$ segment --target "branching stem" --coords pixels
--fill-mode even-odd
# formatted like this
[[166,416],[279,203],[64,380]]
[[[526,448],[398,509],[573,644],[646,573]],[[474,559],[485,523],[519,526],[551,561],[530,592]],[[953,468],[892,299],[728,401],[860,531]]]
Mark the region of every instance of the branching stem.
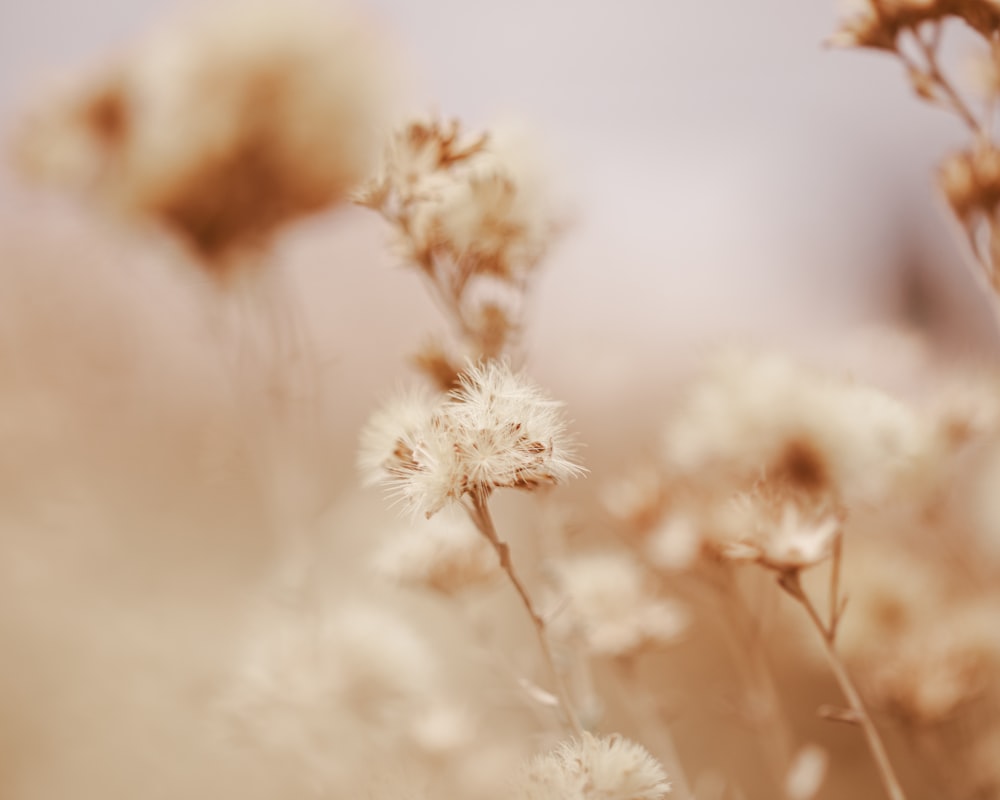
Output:
[[498,537],[493,519],[488,506],[488,499],[475,492],[469,494],[472,505],[463,504],[477,528],[493,547],[498,557],[500,565],[516,591],[535,629],[541,650],[547,666],[553,677],[557,697],[574,735],[581,738],[584,731],[562,675],[555,663],[544,618],[537,611],[512,562],[509,545]]
[[885,746],[865,706],[857,689],[835,647],[835,630],[825,624],[812,601],[802,587],[798,570],[783,573],[778,582],[785,592],[803,607],[813,625],[820,634],[826,659],[856,721],[862,730],[887,795],[892,800],[907,800],[889,759]]
[[[925,74],[941,92],[947,104],[956,115],[960,117],[967,127],[978,137],[983,135],[983,130],[979,121],[942,71],[938,59],[938,50],[943,29],[938,23],[932,31],[931,37],[929,41],[915,31],[913,37],[926,62]],[[912,69],[912,65],[900,50],[900,58]]]

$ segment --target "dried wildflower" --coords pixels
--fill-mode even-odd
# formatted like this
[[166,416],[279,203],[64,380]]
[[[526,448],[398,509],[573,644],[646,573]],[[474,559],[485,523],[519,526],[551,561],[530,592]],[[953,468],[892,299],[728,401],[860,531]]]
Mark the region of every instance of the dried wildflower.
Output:
[[732,502],[726,524],[733,538],[720,544],[721,553],[726,557],[735,560],[753,561],[776,571],[798,570],[814,566],[825,560],[832,554],[834,543],[841,534],[842,515],[827,508],[805,507],[794,501],[762,491],[740,495]]
[[551,752],[537,757],[526,766],[514,785],[514,795],[523,800],[659,800],[671,789],[661,765],[642,747],[618,735],[599,738],[585,732],[581,738],[564,742]]
[[[467,493],[484,497],[497,488],[533,489],[540,485],[559,483],[582,472],[574,461],[559,403],[552,400],[522,375],[513,373],[506,362],[492,362],[468,368],[460,377],[461,387],[437,404],[421,422],[400,416],[393,427],[393,410],[379,413],[363,434],[362,464],[375,468],[369,475],[390,488],[410,509],[432,516],[448,503],[460,501]],[[416,408],[406,403],[395,408]]]
[[470,274],[490,275],[519,284],[544,255],[557,225],[536,166],[522,140],[502,134],[465,136],[456,121],[447,122],[416,120],[400,128],[391,138],[380,175],[357,195],[360,203],[385,210],[395,224],[406,259],[428,269],[431,261],[447,261],[450,268]]
[[603,656],[626,656],[674,642],[688,626],[688,613],[677,603],[658,596],[650,580],[638,562],[628,552],[603,552],[577,555],[560,561],[555,568],[556,585],[561,594],[559,607],[566,606],[552,619],[551,626],[556,633],[580,638],[590,653]]
[[419,523],[419,529],[411,528],[399,531],[379,548],[375,557],[375,568],[378,574],[401,585],[421,587],[449,595],[494,581],[501,574],[495,553],[488,543],[465,516],[440,515],[432,521]]
[[440,398],[420,388],[414,388],[397,396],[373,414],[361,432],[358,463],[365,485],[374,485],[385,481],[387,465],[406,459],[406,443],[419,435],[433,417],[440,405]]
[[[397,248],[404,260],[420,271],[453,324],[468,354],[475,360],[496,358],[509,353],[519,334],[521,309],[528,282],[559,227],[557,212],[541,177],[543,171],[522,138],[498,133],[466,136],[456,121],[414,120],[397,130],[390,139],[380,173],[356,195],[356,202],[379,211],[393,227]],[[429,374],[435,378],[457,371],[442,364],[440,349],[429,363]]]
[[180,237],[201,258],[216,269],[225,266],[234,252],[261,244],[288,222],[338,201],[363,177],[373,155],[371,130],[383,115],[382,65],[372,37],[359,20],[342,11],[333,17],[309,3],[276,4],[256,3],[211,8],[159,30],[106,74],[96,76],[31,119],[20,144],[24,162],[51,179],[77,188],[93,190],[123,212],[158,221]]
[[845,3],[846,9],[845,17],[840,27],[827,41],[832,47],[866,47],[891,51],[895,49],[898,30],[896,26],[887,24],[879,12],[874,0],[857,0],[857,2]]
[[666,464],[682,474],[731,475],[745,485],[762,477],[798,494],[838,496],[847,501],[878,498],[891,488],[928,449],[932,436],[926,424],[914,411],[875,388],[803,368],[778,355],[754,355],[733,351],[722,354],[687,392],[665,433]]

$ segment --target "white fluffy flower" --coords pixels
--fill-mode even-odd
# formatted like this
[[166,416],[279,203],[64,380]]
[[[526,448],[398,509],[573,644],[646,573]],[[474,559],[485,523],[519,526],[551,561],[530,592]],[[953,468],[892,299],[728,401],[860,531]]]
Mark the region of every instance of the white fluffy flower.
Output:
[[720,517],[721,524],[731,535],[731,539],[721,543],[722,554],[735,560],[756,561],[775,570],[796,570],[814,566],[829,558],[842,528],[842,521],[837,513],[820,509],[810,510],[802,509],[795,502],[759,495],[740,495]]
[[[424,512],[428,518],[450,502],[459,501],[466,493],[484,496],[497,488],[531,489],[543,484],[559,483],[582,472],[573,461],[561,404],[551,399],[523,376],[512,372],[506,362],[488,362],[469,368],[460,376],[461,386],[427,412],[422,424],[414,424],[419,414],[418,406],[408,401],[377,414],[363,435],[362,462],[374,480],[383,483],[412,510]],[[394,408],[402,409],[394,421]]]
[[671,789],[662,766],[642,747],[618,735],[599,738],[585,732],[581,738],[564,742],[551,752],[537,757],[525,767],[515,785],[514,796],[521,800],[659,800]]
[[397,396],[380,408],[371,416],[361,433],[358,463],[365,485],[374,485],[386,480],[387,469],[401,456],[400,447],[409,442],[424,429],[440,405],[439,397],[420,389],[412,389]]
[[806,483],[828,483],[844,500],[880,498],[929,449],[933,440],[931,428],[913,410],[879,390],[849,380],[804,369],[779,355],[755,355],[734,351],[717,358],[704,377],[690,389],[666,432],[665,454],[668,465],[681,472],[727,469],[754,478],[778,466],[791,454],[790,466]]
[[522,376],[512,372],[508,364],[494,361],[468,370],[460,377],[461,385],[443,409],[446,426],[454,435],[454,446],[468,481],[473,487],[505,487],[530,488],[538,484],[559,483],[580,473],[580,469],[572,460],[573,453],[567,438],[561,403],[546,396],[542,390]]
[[511,129],[471,137],[461,132],[458,123],[416,119],[398,129],[390,139],[381,173],[358,198],[365,204],[382,208],[404,223],[397,232],[406,257],[419,263],[428,258],[462,263],[469,274],[489,275],[520,284],[545,253],[558,227],[558,211],[545,185],[543,163],[525,135]]

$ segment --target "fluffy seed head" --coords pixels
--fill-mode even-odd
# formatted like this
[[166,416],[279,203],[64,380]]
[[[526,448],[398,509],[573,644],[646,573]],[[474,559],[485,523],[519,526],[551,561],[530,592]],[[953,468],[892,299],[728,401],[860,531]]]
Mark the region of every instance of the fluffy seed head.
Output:
[[512,130],[476,135],[464,133],[457,122],[418,119],[401,126],[390,138],[380,174],[356,195],[359,203],[378,209],[396,224],[399,248],[406,259],[427,269],[450,265],[468,276],[491,276],[504,281],[522,282],[542,258],[559,226],[558,213],[545,187],[544,172],[526,137]]
[[618,735],[597,737],[585,732],[581,738],[564,742],[551,752],[537,757],[526,766],[516,783],[514,796],[527,800],[659,800],[671,789],[661,765],[642,747]]
[[557,484],[583,471],[575,462],[562,413],[562,404],[551,399],[522,375],[513,373],[506,362],[489,362],[468,368],[460,377],[460,387],[425,411],[424,419],[418,419],[419,409],[410,400],[375,415],[362,437],[362,465],[370,469],[369,477],[384,484],[412,510],[431,516],[450,502],[459,501],[465,494],[487,495],[497,488],[533,489],[544,484]]
[[754,561],[774,570],[783,571],[805,569],[819,564],[830,556],[835,542],[841,534],[843,520],[840,513],[827,507],[808,507],[780,495],[772,495],[763,490],[738,496],[729,507],[727,514],[721,515],[723,527],[732,538],[719,544],[721,554],[727,558],[739,561]]

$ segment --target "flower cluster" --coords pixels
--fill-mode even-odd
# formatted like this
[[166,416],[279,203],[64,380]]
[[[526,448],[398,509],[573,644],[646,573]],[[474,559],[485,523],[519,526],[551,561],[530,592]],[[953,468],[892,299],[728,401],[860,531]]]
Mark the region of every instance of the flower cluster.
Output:
[[812,505],[803,506],[790,499],[765,489],[740,495],[730,504],[721,527],[728,528],[729,535],[723,538],[719,545],[723,556],[736,561],[752,561],[779,572],[800,570],[819,564],[831,555],[835,543],[842,532],[843,511]]
[[439,400],[415,394],[376,414],[363,433],[360,463],[370,483],[384,483],[410,510],[432,516],[450,502],[460,502],[467,494],[484,498],[497,488],[533,489],[541,485],[560,483],[582,471],[574,461],[561,404],[551,399],[522,375],[514,373],[506,362],[490,362],[469,368],[460,375],[460,387]]
[[[968,248],[994,296],[1000,293],[1000,220],[996,214],[1000,195],[1000,154],[993,131],[994,110],[1000,95],[1000,51],[995,44],[1000,33],[1000,6],[993,0],[861,0],[830,41],[835,45],[878,49],[893,54],[904,66],[912,89],[925,102],[953,113],[962,122],[971,138],[968,146],[946,158],[939,169],[939,185],[966,237]],[[954,21],[961,21],[980,43],[973,65],[970,97],[966,97],[965,88],[952,79],[946,59],[949,49],[943,45],[945,29]]]
[[[393,227],[398,251],[406,262],[420,271],[456,329],[466,354],[473,359],[494,358],[509,353],[519,331],[521,310],[528,282],[560,226],[555,206],[545,186],[537,158],[521,136],[508,133],[465,135],[456,121],[415,120],[399,128],[390,139],[379,174],[356,195],[356,202],[377,210]],[[417,363],[444,388],[452,388],[458,370],[449,354],[435,342],[417,356]]]
[[457,121],[415,120],[399,128],[390,139],[380,174],[356,195],[359,203],[381,210],[394,224],[404,258],[424,269],[444,268],[453,271],[452,280],[467,280],[474,275],[487,275],[513,283],[522,283],[546,251],[556,225],[530,155],[517,137],[492,134],[464,135]]
[[58,183],[93,192],[121,212],[157,221],[179,237],[205,264],[220,269],[232,253],[263,243],[284,224],[341,200],[364,176],[374,156],[370,133],[384,115],[383,59],[369,30],[346,11],[332,16],[302,1],[283,5],[255,3],[210,8],[161,30],[105,72],[93,75],[41,108],[28,121],[20,142],[21,161],[29,172]]

